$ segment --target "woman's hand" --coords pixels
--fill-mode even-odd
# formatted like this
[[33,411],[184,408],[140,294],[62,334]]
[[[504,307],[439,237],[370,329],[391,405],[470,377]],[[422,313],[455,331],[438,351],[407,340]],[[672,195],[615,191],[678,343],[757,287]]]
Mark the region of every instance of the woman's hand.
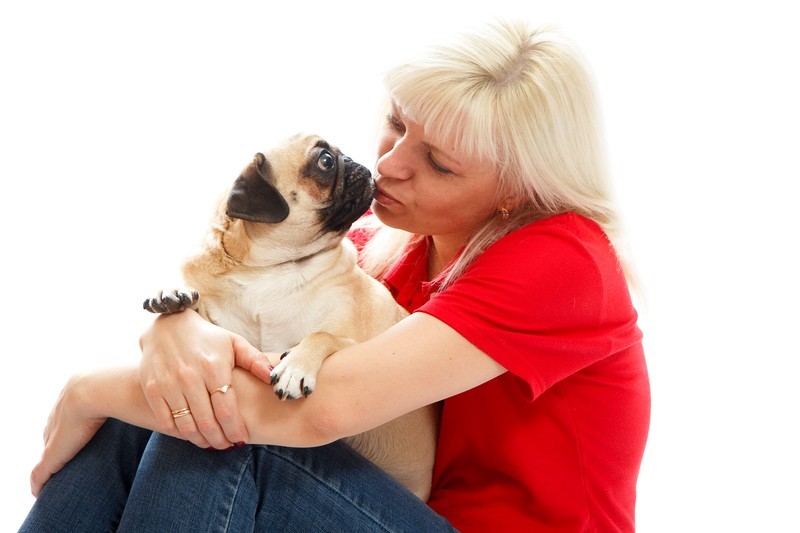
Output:
[[[231,383],[232,371],[235,365],[245,369],[269,384],[270,363],[267,357],[241,337],[208,322],[192,310],[158,317],[142,336],[140,342],[143,356],[140,367],[140,381],[148,403],[157,421],[159,431],[167,433],[178,431],[181,436],[198,446],[223,449],[248,440],[248,434],[237,404],[236,390],[229,388],[224,392],[212,392]],[[173,418],[173,411],[189,408],[190,414]]]
[[91,400],[85,392],[83,385],[86,380],[79,376],[71,378],[64,388],[49,416],[44,433],[44,450],[40,460],[31,473],[30,481],[32,494],[37,497],[45,483],[82,449],[85,444],[92,438],[105,421],[105,417],[95,417],[91,415]]

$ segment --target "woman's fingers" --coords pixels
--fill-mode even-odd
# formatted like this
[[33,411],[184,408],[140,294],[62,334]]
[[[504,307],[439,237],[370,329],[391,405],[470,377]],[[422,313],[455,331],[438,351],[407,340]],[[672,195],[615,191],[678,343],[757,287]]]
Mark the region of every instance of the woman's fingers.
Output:
[[[232,373],[232,367],[225,363],[228,357],[210,359],[198,368],[203,372],[191,386],[184,386],[184,394],[192,413],[193,420],[200,434],[215,448],[226,448],[237,442],[247,441],[247,434],[244,422],[237,405],[237,397],[231,385]],[[232,341],[228,337],[226,350],[230,350]]]
[[34,497],[38,497],[42,489],[52,475],[60,469],[63,465],[56,467],[51,467],[42,461],[40,461],[31,472],[30,481],[31,492]]
[[[195,384],[190,385],[166,387],[171,391],[178,391],[167,393],[160,382],[152,380],[144,387],[148,403],[158,419],[162,432],[171,434],[176,428],[181,437],[200,447],[211,447],[222,449],[229,447],[234,443],[247,441],[247,435],[245,426],[237,408],[235,392],[232,387],[225,387],[225,392],[218,390],[212,394],[206,391],[205,381],[199,378]],[[178,389],[185,389],[185,393]]]
[[210,324],[193,312],[186,312],[158,317],[141,338],[142,358],[140,365],[140,381],[149,405],[158,420],[159,426],[164,433],[172,433],[176,430],[181,437],[199,446],[221,448],[229,447],[230,443],[225,437],[222,428],[216,420],[208,393],[207,376],[221,375],[223,379],[229,379],[233,361],[227,332]]
[[222,428],[225,436],[231,443],[236,444],[248,441],[248,436],[245,424],[238,408],[236,392],[230,384],[225,384],[227,385],[216,389],[224,388],[225,392],[218,390],[210,395],[210,400],[215,414],[215,418]]
[[270,383],[270,374],[274,367],[280,360],[280,353],[263,353],[251,345],[243,338],[238,336],[233,339],[234,358],[236,366],[246,370],[262,381],[268,384]]
[[[182,437],[196,444],[223,448],[239,442],[247,441],[247,430],[239,410],[235,392],[230,387],[232,370],[241,356],[249,365],[258,368],[263,365],[253,364],[254,359],[265,357],[243,338],[204,320],[195,312],[186,311],[157,318],[140,340],[143,355],[140,367],[140,379],[150,408],[155,413],[161,427],[170,430],[176,428]],[[173,418],[174,411],[180,416]],[[189,412],[179,410],[188,408]]]
[[[205,381],[187,390],[186,397],[186,402],[191,410],[191,415],[177,418],[176,423],[182,435],[197,439],[203,439],[216,449],[224,449],[229,447],[234,443],[226,437],[225,432],[216,415]],[[191,421],[181,420],[189,417]]]
[[[218,437],[210,440],[202,433],[196,421],[196,417],[202,418],[201,408],[197,408],[193,411],[188,400],[182,399],[175,401],[165,401],[174,426],[183,438],[202,448],[214,447],[219,448],[224,448],[228,445],[221,443]],[[208,432],[210,436],[212,432]]]

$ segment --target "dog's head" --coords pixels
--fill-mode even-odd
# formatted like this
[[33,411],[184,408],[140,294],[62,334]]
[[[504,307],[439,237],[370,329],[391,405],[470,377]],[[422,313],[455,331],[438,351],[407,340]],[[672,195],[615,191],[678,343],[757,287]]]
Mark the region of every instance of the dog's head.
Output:
[[369,208],[374,192],[374,184],[369,170],[346,156],[337,148],[316,135],[295,135],[265,153],[257,153],[254,158],[245,168],[232,186],[225,205],[225,214],[231,218],[271,226],[264,233],[280,233],[299,246],[312,239],[318,239],[324,235],[340,236]]

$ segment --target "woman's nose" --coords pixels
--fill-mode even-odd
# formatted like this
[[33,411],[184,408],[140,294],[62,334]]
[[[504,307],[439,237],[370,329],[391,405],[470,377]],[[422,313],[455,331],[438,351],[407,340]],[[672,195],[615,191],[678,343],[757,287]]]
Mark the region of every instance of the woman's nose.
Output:
[[413,171],[409,152],[405,137],[395,139],[389,146],[382,146],[376,166],[376,170],[378,174],[386,178],[403,179],[408,179],[413,176]]

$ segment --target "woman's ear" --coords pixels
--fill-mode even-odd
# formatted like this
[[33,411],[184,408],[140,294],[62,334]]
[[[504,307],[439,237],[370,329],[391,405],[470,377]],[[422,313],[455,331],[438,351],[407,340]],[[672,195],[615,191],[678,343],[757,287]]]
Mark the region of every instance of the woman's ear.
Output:
[[507,194],[501,195],[498,204],[498,209],[500,210],[504,209],[509,212],[512,213],[524,203],[521,195],[517,193],[509,193]]

